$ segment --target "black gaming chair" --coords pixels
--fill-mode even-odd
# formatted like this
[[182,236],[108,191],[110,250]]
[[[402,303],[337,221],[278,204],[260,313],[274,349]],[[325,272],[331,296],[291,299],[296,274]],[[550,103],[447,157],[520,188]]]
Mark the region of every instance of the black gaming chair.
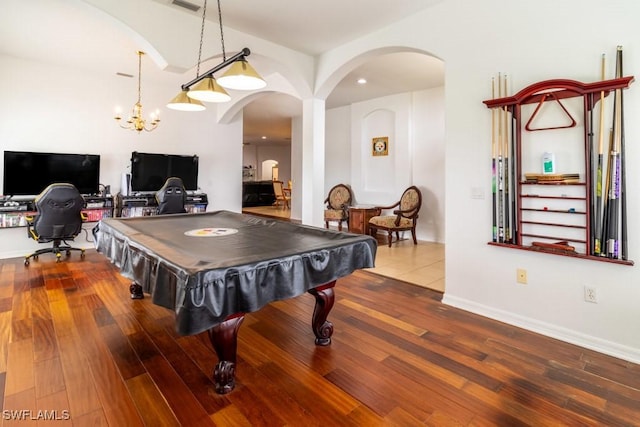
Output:
[[39,255],[45,253],[54,253],[58,263],[64,250],[69,257],[71,250],[81,251],[81,258],[84,258],[84,249],[71,247],[65,241],[72,240],[82,231],[82,223],[85,218],[81,211],[84,206],[84,200],[74,185],[66,183],[54,183],[45,188],[35,199],[35,205],[37,213],[34,217],[27,217],[27,228],[28,236],[40,243],[46,243],[53,242],[52,247],[38,250],[31,254],[26,256],[24,262],[27,267],[32,257],[36,261]]
[[182,179],[178,177],[169,177],[161,188],[157,191],[155,196],[158,204],[158,215],[170,214],[186,213],[185,205],[187,198],[186,190],[183,183]]

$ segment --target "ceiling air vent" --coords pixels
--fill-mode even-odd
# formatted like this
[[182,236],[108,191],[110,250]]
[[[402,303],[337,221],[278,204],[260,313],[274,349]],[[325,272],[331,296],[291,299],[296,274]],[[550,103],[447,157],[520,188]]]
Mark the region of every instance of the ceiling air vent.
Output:
[[199,11],[201,7],[195,4],[182,0],[172,0],[172,4],[189,10],[193,12],[197,12]]

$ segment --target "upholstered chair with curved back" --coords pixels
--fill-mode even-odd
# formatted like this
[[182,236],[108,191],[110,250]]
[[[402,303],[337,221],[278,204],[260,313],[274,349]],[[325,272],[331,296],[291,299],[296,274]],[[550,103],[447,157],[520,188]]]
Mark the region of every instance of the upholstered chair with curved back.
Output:
[[377,207],[380,212],[396,208],[391,215],[380,215],[372,217],[369,221],[369,226],[370,234],[375,237],[377,234],[378,230],[383,230],[388,232],[388,244],[391,248],[393,237],[393,233],[396,232],[396,240],[400,240],[399,231],[411,231],[414,244],[417,244],[416,231],[418,216],[422,201],[421,191],[415,186],[411,186],[405,190],[399,201],[392,205],[388,206],[381,206]]
[[157,191],[155,195],[158,206],[158,215],[186,213],[186,209],[185,206],[187,198],[186,190],[182,179],[178,177],[169,177],[161,188]]
[[337,184],[330,190],[328,195],[324,202],[326,206],[324,213],[325,227],[329,228],[329,222],[338,222],[338,230],[342,232],[342,223],[346,222],[348,228],[349,215],[349,211],[348,209],[352,202],[353,196],[350,188],[344,184]]

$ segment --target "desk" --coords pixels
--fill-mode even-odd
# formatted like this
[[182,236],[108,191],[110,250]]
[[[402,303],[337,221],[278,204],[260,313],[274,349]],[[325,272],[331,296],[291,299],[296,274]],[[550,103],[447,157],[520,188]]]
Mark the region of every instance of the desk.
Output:
[[176,329],[179,334],[191,335],[206,331],[219,359],[214,372],[216,391],[221,394],[230,392],[235,387],[235,373],[237,333],[246,313],[255,311],[273,301],[296,297],[308,291],[316,299],[312,322],[316,345],[330,345],[333,326],[327,319],[334,302],[333,288],[337,279],[350,274],[357,269],[373,267],[377,245],[371,236],[358,236],[276,220],[224,211],[204,213],[128,218],[102,219],[94,233],[96,249],[105,255],[120,269],[122,274],[137,283],[143,291],[151,295],[153,303],[173,310],[176,314]]
[[349,232],[368,235],[369,233],[369,220],[375,216],[380,215],[380,209],[379,209],[372,205],[355,205],[349,207]]

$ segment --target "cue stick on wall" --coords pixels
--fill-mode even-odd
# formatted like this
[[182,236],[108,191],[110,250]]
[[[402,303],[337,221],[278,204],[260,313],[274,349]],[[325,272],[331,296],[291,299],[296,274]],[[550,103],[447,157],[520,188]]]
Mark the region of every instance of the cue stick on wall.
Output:
[[601,256],[606,256],[607,254],[606,244],[608,237],[608,229],[610,205],[609,200],[611,178],[610,177],[612,166],[610,151],[611,151],[613,144],[613,129],[610,129],[608,141],[608,145],[605,151],[607,158],[606,178],[604,181],[605,187],[603,193],[603,201],[604,205],[603,208],[602,225],[601,232],[602,230],[601,245]]
[[[627,223],[626,200],[626,180],[625,149],[624,126],[624,110],[623,91],[621,88],[620,93],[620,168],[620,198],[621,220],[621,257],[624,261],[628,259],[627,244]],[[618,46],[617,59],[619,62],[618,72],[616,78],[623,78],[623,61],[622,46]]]
[[[497,223],[497,209],[496,198],[497,194],[496,181],[496,128],[495,130],[496,113],[495,108],[491,108],[491,130],[492,152],[492,228],[493,242],[497,242],[498,238]],[[491,85],[491,93],[492,99],[495,99],[495,78],[492,78]]]
[[[620,182],[620,157],[621,135],[621,89],[615,89],[614,96],[614,105],[613,140],[611,150],[611,166],[609,194],[608,226],[606,252],[607,257],[612,258],[618,258],[619,254],[619,224]],[[620,67],[621,47],[618,46],[616,62],[616,67],[615,76],[618,77],[620,73]]]
[[[503,116],[500,111],[498,114],[498,240],[500,243],[504,243],[505,238],[504,229],[504,174],[502,138],[502,122]],[[499,72],[498,79],[498,93],[499,97],[502,97],[502,77]]]
[[592,171],[590,184],[589,182],[588,190],[591,194],[590,203],[591,215],[589,215],[590,244],[589,248],[591,256],[595,254],[595,244],[597,240],[595,231],[596,229],[595,213],[596,199],[596,193],[595,164],[593,154],[595,149],[594,142],[594,128],[593,111],[595,107],[593,93],[588,93],[588,99],[589,113],[586,122],[588,125],[588,150],[585,150],[586,158],[586,163]]
[[[510,241],[511,229],[511,224],[509,211],[510,199],[510,195],[509,164],[509,144],[508,121],[507,107],[505,106],[501,108],[501,114],[503,114],[503,127],[504,125],[503,133],[504,155],[504,186],[505,190],[504,205],[505,227],[505,233],[504,237],[506,242]],[[506,73],[503,80],[504,88],[502,95],[503,97],[507,96],[507,76]]]
[[[604,91],[600,91],[600,105],[599,126],[597,170],[595,175],[596,183],[595,187],[596,193],[595,220],[596,227],[594,231],[595,238],[594,251],[594,255],[600,255],[602,250],[601,245],[602,206],[602,181],[603,175],[602,171],[603,163],[604,136],[605,118],[605,108],[604,101],[605,95]],[[605,81],[605,54],[602,54],[601,63],[601,79]]]
[[516,186],[516,177],[520,173],[516,171],[516,149],[515,145],[516,135],[516,126],[517,122],[513,113],[514,111],[512,106],[511,115],[511,131],[510,135],[512,159],[512,162],[510,170],[510,182],[512,182],[514,193],[512,198],[512,210],[511,208],[512,216],[511,243],[517,244],[518,223],[517,218],[517,193],[515,192]]
[[610,258],[618,258],[618,230],[619,200],[619,179],[620,167],[619,144],[619,89],[615,89],[614,116],[613,139],[610,157],[611,173],[609,173],[609,205],[607,223],[606,255]]

